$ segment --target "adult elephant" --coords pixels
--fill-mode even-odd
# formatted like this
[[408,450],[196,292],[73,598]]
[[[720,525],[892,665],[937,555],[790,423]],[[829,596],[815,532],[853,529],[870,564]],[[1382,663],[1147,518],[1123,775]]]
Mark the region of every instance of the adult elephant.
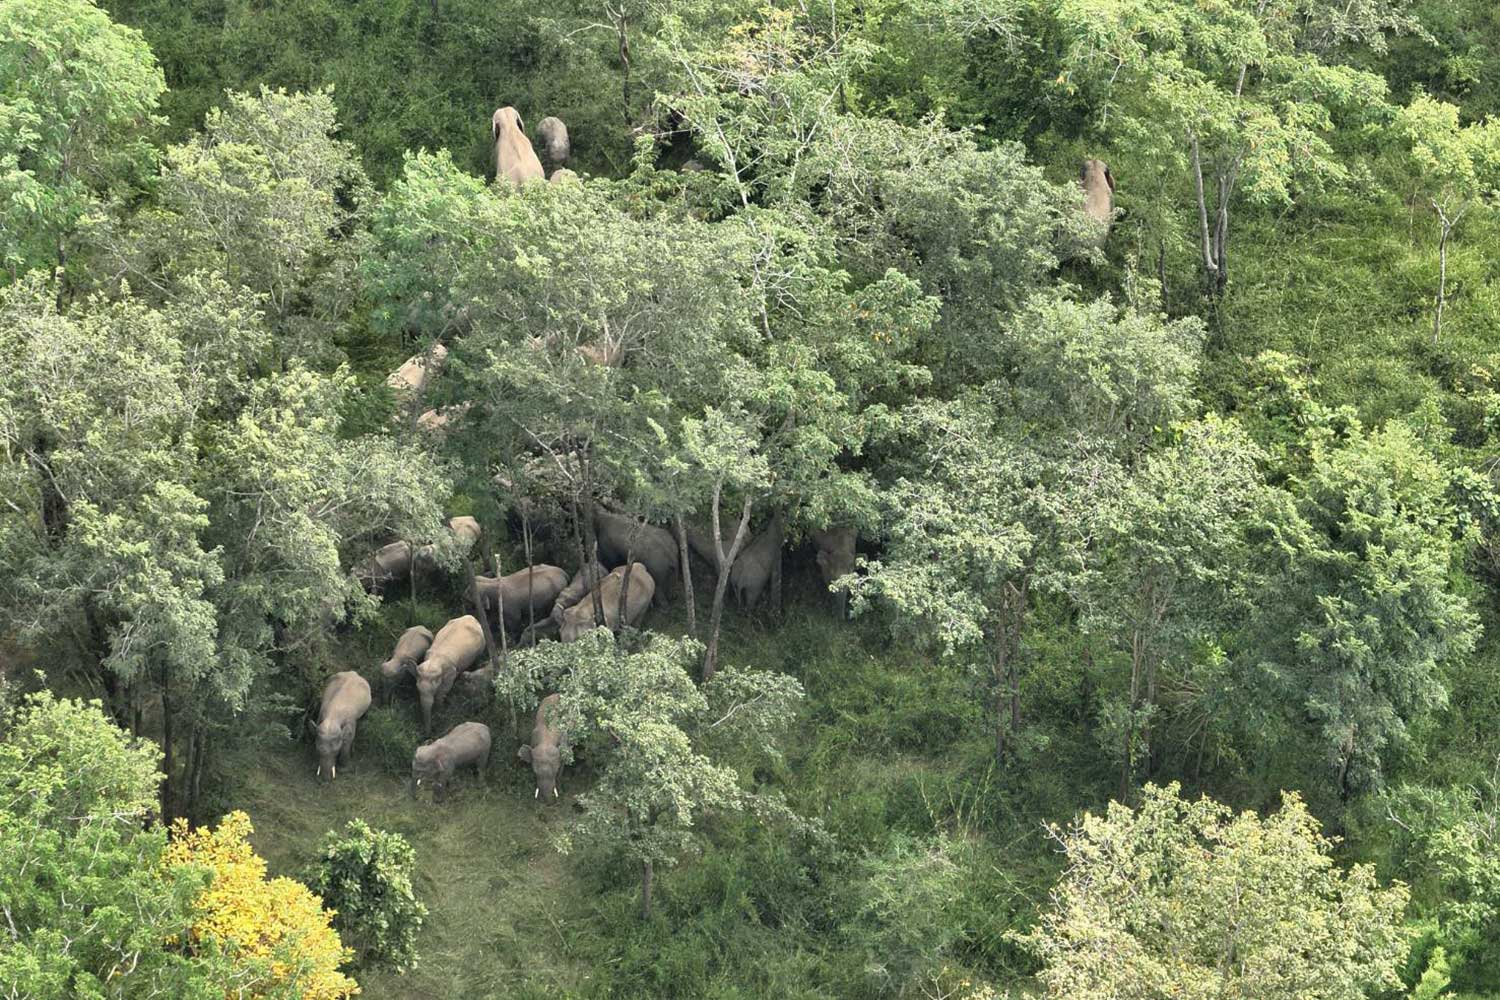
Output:
[[594,516],[599,559],[612,568],[622,566],[629,560],[644,564],[656,584],[655,599],[659,605],[665,603],[672,593],[680,573],[679,547],[676,540],[669,531],[634,518],[599,509]]
[[519,188],[527,181],[545,179],[545,171],[524,131],[524,123],[519,113],[514,107],[506,106],[496,110],[492,117],[492,134],[495,150],[497,183],[503,178]]
[[553,116],[548,116],[539,122],[536,130],[548,166],[554,172],[566,166],[571,156],[571,145],[567,128],[563,121]]

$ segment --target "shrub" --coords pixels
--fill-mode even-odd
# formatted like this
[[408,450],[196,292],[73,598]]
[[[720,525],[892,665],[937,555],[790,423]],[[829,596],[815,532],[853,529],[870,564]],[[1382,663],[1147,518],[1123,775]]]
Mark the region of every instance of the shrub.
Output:
[[363,961],[379,962],[403,971],[417,963],[416,937],[429,910],[416,898],[411,884],[416,852],[400,834],[370,828],[362,819],[349,820],[343,831],[331,831],[325,836],[318,859],[307,875],[308,883],[336,913],[334,924]]

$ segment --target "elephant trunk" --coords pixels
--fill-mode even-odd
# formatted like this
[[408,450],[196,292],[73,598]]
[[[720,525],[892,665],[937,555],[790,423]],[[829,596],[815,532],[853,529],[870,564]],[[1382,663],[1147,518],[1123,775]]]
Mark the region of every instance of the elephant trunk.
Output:
[[432,714],[434,697],[431,693],[423,692],[420,695],[420,699],[423,722],[424,733],[430,734],[432,730]]
[[407,793],[409,798],[415,799],[418,781],[415,776],[409,778],[407,785]]

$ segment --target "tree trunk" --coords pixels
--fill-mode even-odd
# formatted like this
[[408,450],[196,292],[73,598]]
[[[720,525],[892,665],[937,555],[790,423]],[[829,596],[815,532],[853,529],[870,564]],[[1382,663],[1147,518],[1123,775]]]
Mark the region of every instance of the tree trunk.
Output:
[[41,503],[41,526],[50,546],[54,547],[63,541],[70,521],[68,504],[57,485],[47,457],[51,449],[45,440],[39,436],[26,454],[28,462],[37,474]]
[[783,551],[785,538],[783,534],[781,540],[782,544],[777,547],[772,565],[770,583],[773,620],[781,621],[783,617],[782,585],[783,581]]
[[690,636],[696,637],[696,600],[692,580],[688,542],[683,518],[679,515],[675,519],[675,525],[679,552],[687,618],[687,628]]
[[1445,306],[1446,290],[1446,248],[1452,229],[1452,224],[1446,217],[1440,213],[1440,236],[1439,251],[1440,267],[1438,291],[1436,299],[1434,321],[1434,337],[1433,341],[1435,345],[1439,342]]
[[648,860],[642,863],[641,917],[643,921],[649,921],[651,917],[654,874],[653,863]]
[[724,550],[721,532],[720,506],[722,483],[715,485],[712,508],[714,550],[718,563],[718,574],[712,607],[709,640],[706,648],[703,669],[703,679],[705,683],[711,680],[717,668],[718,648],[721,629],[724,598],[728,588],[730,571],[748,533],[748,526],[752,510],[752,499],[748,497],[744,500],[742,512],[733,541],[727,554]]
[[[465,563],[469,596],[481,628],[485,644],[488,667],[496,668],[496,645],[488,617],[485,601],[477,589],[477,582],[472,562],[466,558]],[[500,629],[504,632],[503,610],[500,615]],[[499,576],[497,558],[496,573],[497,581]]]
[[1133,757],[1136,735],[1136,716],[1140,706],[1143,658],[1142,641],[1138,628],[1132,635],[1132,668],[1130,686],[1129,713],[1125,729],[1121,768],[1119,801],[1123,804],[1128,804],[1130,797]]
[[534,582],[534,573],[529,572],[534,565],[532,545],[532,537],[528,512],[523,505],[522,514],[524,552],[528,569],[528,593],[529,625],[534,630],[536,622],[535,617]]
[[[501,668],[508,671],[508,638],[505,623],[504,600],[503,590],[497,586],[496,598],[497,602],[497,618],[499,623],[500,639],[500,658]],[[502,575],[502,568],[497,552],[492,552],[492,559],[495,577],[498,581]]]
[[1009,670],[1007,661],[1008,657],[1006,640],[1002,634],[998,645],[996,659],[994,666],[995,682],[995,751],[997,767],[1005,767],[1008,749],[1007,732],[1007,687],[1005,680]]
[[173,708],[170,690],[168,669],[164,665],[162,669],[163,757],[163,778],[160,788],[160,809],[163,824],[169,824],[174,817],[172,789],[174,778],[174,741]]
[[622,115],[627,131],[631,126],[630,100],[631,80],[631,58],[628,34],[629,26],[629,17],[625,5],[629,0],[620,0],[619,17],[617,22],[618,48],[623,70],[622,75]]

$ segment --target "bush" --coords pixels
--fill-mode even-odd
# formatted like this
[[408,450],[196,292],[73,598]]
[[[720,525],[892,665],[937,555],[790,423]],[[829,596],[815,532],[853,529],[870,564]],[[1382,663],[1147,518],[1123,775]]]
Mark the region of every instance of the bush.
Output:
[[344,940],[354,948],[362,961],[382,963],[403,971],[417,964],[416,937],[429,910],[416,898],[411,884],[416,852],[400,834],[373,829],[360,819],[350,820],[342,832],[331,831],[325,836],[318,859],[308,872],[307,882],[336,913],[334,923]]

